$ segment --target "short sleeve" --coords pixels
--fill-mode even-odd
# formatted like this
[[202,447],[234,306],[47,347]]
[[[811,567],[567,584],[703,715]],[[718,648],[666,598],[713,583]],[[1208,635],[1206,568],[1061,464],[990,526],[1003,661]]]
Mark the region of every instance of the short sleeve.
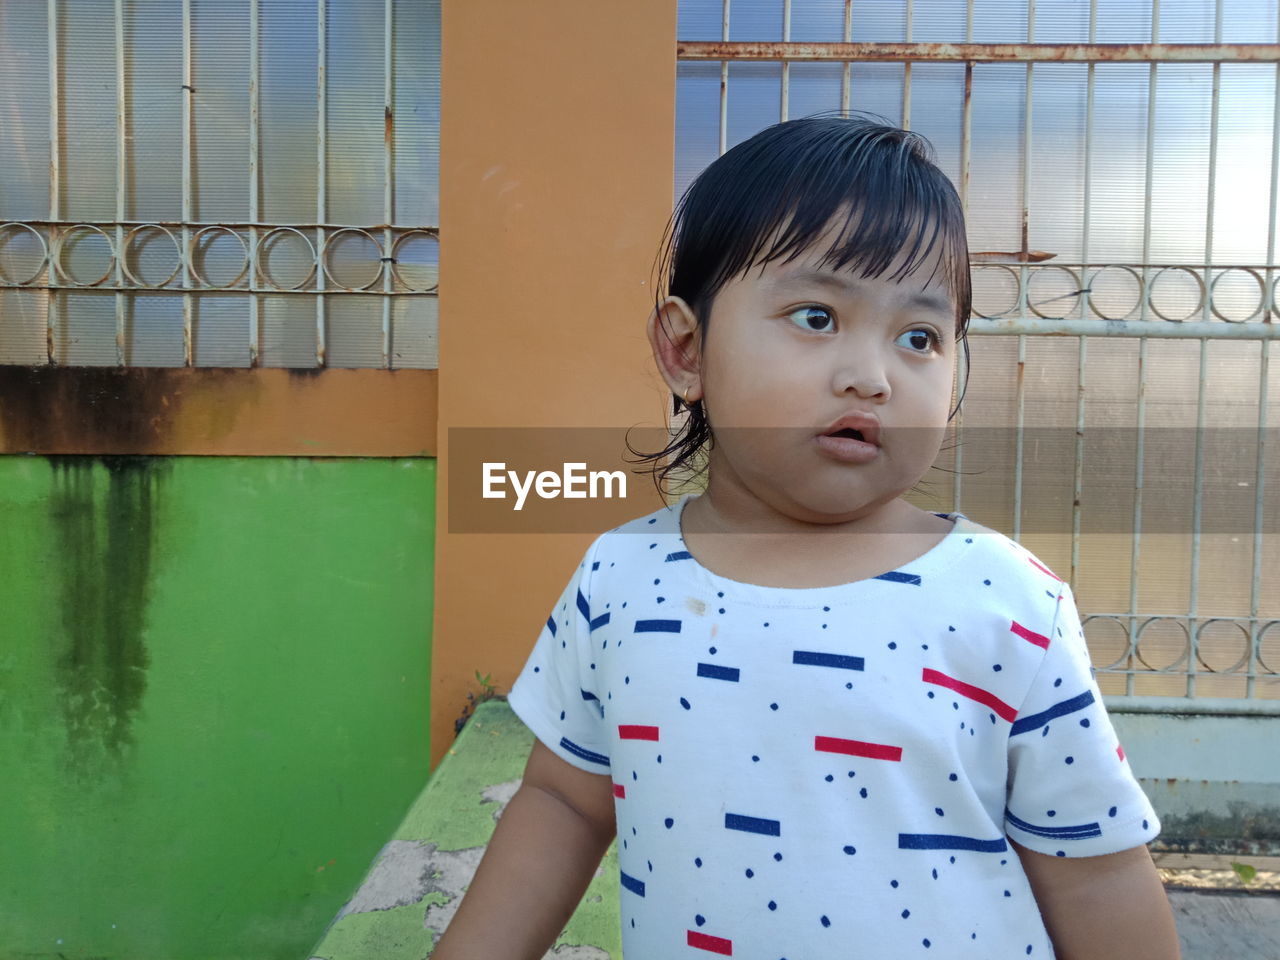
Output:
[[1093,673],[1076,605],[1070,588],[1063,583],[1045,655],[1011,728],[1008,743],[1008,781],[1005,818],[1007,834],[1021,845],[1050,856],[1087,857],[1117,852],[1151,842],[1161,829],[1151,804],[1134,776],[1106,711]]
[[608,612],[593,612],[590,588],[597,544],[592,545],[553,607],[522,670],[508,696],[509,706],[546,747],[570,764],[589,772],[608,775],[610,768],[602,702],[594,686],[590,667],[592,632],[608,623]]

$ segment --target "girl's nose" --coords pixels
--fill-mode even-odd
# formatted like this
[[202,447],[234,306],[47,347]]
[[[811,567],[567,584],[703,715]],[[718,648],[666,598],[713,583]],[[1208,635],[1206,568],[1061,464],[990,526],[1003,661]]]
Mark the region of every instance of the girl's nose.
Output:
[[875,356],[872,350],[847,359],[834,373],[832,383],[834,391],[837,395],[844,396],[852,393],[866,399],[887,400],[890,394],[890,388],[884,364]]

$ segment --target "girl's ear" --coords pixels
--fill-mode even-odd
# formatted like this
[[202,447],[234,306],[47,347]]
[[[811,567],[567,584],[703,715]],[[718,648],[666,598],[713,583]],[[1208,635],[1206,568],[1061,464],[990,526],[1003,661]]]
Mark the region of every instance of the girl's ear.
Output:
[[699,322],[688,304],[679,297],[669,296],[657,306],[648,319],[647,334],[658,369],[674,395],[685,400],[687,404],[695,403],[702,395]]

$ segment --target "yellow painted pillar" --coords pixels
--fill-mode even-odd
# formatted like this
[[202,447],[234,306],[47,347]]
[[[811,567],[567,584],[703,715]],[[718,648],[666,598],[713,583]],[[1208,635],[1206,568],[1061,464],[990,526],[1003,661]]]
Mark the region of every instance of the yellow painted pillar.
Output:
[[[441,226],[438,538],[432,688],[432,763],[446,750],[476,671],[491,674],[498,689],[508,689],[591,535],[453,534],[448,529],[449,429],[464,427],[620,427],[662,424],[667,396],[649,357],[643,324],[652,305],[652,263],[673,202],[676,0],[445,0],[442,12]],[[642,513],[661,504],[651,485]]]

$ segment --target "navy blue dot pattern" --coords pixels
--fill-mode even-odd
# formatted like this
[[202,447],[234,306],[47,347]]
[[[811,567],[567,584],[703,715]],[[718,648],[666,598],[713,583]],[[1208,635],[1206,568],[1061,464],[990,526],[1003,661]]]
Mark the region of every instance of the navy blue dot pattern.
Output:
[[867,956],[1054,956],[1029,884],[1007,840],[1054,857],[1094,856],[1125,850],[1154,839],[1161,826],[1128,766],[1094,681],[1074,600],[1067,586],[1022,546],[955,513],[953,531],[920,558],[879,576],[830,588],[772,589],[726,579],[700,565],[679,534],[679,514],[689,498],[597,537],[557,601],[508,701],[541,741],[568,764],[611,779],[620,841],[620,915],[626,956],[840,956],[854,938]]

